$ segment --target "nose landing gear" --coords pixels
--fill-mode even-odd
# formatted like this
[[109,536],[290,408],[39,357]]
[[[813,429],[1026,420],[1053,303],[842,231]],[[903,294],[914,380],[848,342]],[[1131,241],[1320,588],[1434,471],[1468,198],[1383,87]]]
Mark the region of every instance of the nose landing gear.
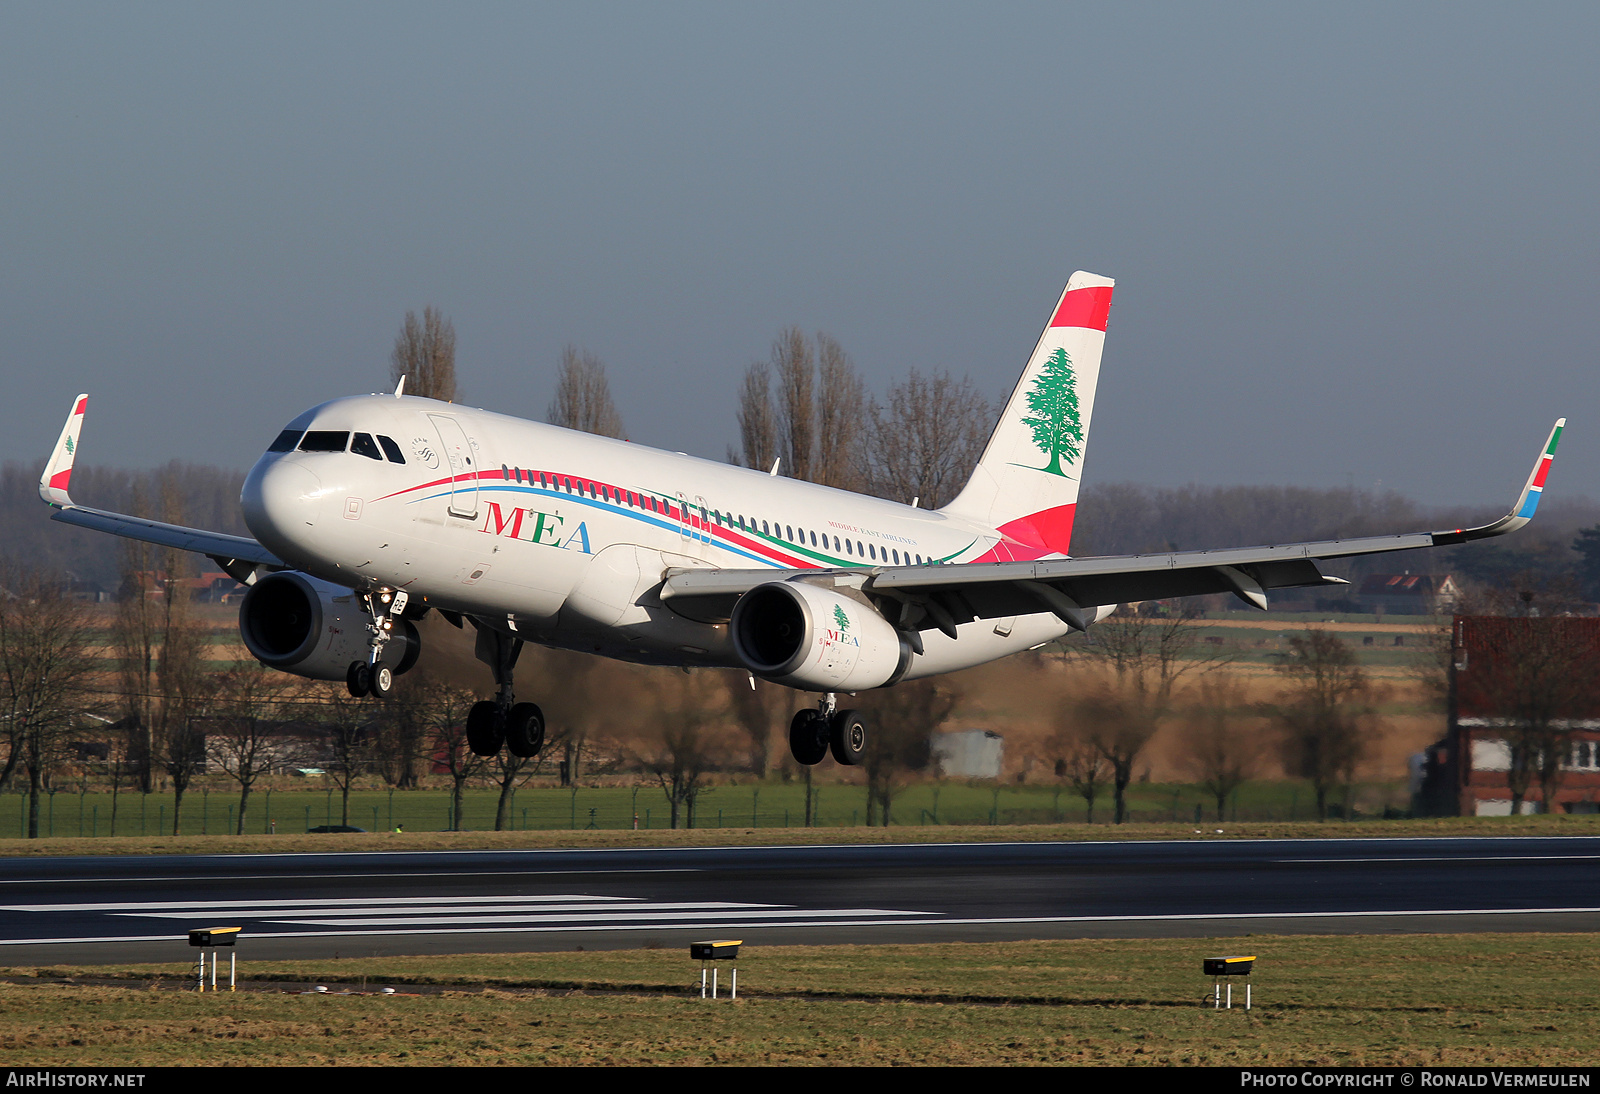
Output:
[[381,698],[390,694],[393,688],[394,670],[381,662],[385,646],[394,636],[394,619],[402,617],[409,602],[409,593],[405,590],[392,591],[386,589],[371,593],[361,593],[362,601],[370,620],[367,626],[369,633],[369,649],[366,661],[355,661],[349,665],[346,678],[347,688],[351,695],[358,698],[370,695]]

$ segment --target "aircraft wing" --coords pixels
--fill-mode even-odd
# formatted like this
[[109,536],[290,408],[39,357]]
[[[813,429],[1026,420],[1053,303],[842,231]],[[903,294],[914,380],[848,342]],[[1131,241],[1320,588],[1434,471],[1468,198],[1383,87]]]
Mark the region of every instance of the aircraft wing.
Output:
[[71,499],[68,489],[87,403],[87,395],[81,393],[76,399],[40,481],[40,497],[53,508],[52,519],[125,537],[207,555],[237,580],[245,581],[257,565],[286,570],[287,565],[253,539],[182,526],[78,505]]
[[[1501,520],[1474,528],[1280,545],[1143,555],[828,571],[837,581],[850,574],[865,594],[880,602],[898,602],[899,609],[888,613],[904,627],[941,630],[953,637],[955,623],[1050,611],[1077,630],[1096,619],[1098,608],[1133,601],[1229,592],[1261,610],[1267,607],[1266,593],[1272,589],[1346,583],[1321,573],[1318,560],[1448,545],[1505,534],[1525,526],[1534,514],[1566,419],[1557,420],[1514,508]],[[694,618],[725,622],[740,594],[764,583],[818,575],[815,570],[686,570],[669,575],[660,598]]]

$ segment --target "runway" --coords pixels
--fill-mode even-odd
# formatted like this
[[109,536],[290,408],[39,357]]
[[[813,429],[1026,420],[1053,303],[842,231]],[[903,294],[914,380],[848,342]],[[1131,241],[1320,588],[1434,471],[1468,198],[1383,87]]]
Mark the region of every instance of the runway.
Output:
[[177,960],[187,957],[186,933],[193,927],[239,925],[249,956],[289,958],[685,945],[706,937],[738,937],[760,944],[885,943],[1043,938],[1517,930],[1600,931],[1600,838],[1472,838],[828,846],[0,859],[0,965]]

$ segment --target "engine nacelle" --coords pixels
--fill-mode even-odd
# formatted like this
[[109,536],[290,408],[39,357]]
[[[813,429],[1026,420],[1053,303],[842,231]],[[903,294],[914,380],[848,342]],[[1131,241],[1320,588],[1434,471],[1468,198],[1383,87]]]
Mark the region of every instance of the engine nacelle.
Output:
[[861,602],[801,580],[763,584],[741,595],[732,612],[729,629],[736,653],[752,673],[788,686],[817,691],[854,691],[878,687],[898,680],[910,663],[911,649],[908,643],[881,614]]
[[[240,607],[240,632],[247,650],[265,666],[312,679],[344,680],[351,662],[367,660],[369,646],[368,617],[357,595],[348,588],[329,583],[297,571],[283,571],[260,578],[249,590]],[[415,625],[404,619],[394,620],[393,636],[385,645],[382,661],[398,676],[412,668],[420,651],[420,639]]]

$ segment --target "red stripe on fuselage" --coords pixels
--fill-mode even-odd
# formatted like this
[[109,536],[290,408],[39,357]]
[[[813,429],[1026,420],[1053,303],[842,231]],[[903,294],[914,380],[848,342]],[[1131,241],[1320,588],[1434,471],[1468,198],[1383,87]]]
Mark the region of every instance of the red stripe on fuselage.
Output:
[[[800,569],[824,568],[815,561],[796,557],[762,541],[749,539],[735,530],[721,526],[708,519],[704,519],[692,508],[686,516],[681,507],[659,497],[661,509],[654,509],[643,503],[648,493],[640,490],[626,491],[612,484],[545,471],[545,475],[552,481],[570,479],[579,495],[591,501],[603,501],[598,491],[602,486],[610,488],[611,496],[608,503],[623,511],[637,510],[682,525],[687,523],[692,534],[726,540],[761,554],[789,568]],[[559,497],[567,492],[553,485],[544,486],[532,481],[521,483],[515,477],[496,470],[482,470],[458,477],[447,477],[382,496],[377,501],[386,500],[410,493],[449,485],[456,481],[495,480],[552,491]],[[631,505],[618,497],[630,492],[641,501],[636,505]],[[592,499],[588,494],[592,485],[596,492]],[[526,472],[537,475],[539,471]]]
[[1066,292],[1049,327],[1082,327],[1102,331],[1106,330],[1113,291],[1113,286],[1095,286]]

